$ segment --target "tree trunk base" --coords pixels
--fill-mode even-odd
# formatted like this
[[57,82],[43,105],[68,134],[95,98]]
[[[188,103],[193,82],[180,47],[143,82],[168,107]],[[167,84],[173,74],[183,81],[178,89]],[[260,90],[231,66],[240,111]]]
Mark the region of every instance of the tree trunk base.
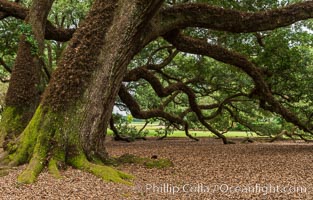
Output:
[[[16,149],[1,153],[0,161],[1,163],[11,167],[29,163],[26,168],[18,177],[18,183],[23,183],[27,184],[35,182],[38,176],[46,166],[53,177],[60,178],[62,177],[59,171],[67,165],[91,173],[105,181],[109,181],[131,185],[131,182],[127,181],[133,177],[132,176],[108,166],[102,165],[101,159],[95,159],[97,164],[92,163],[86,158],[89,156],[84,153],[79,137],[72,125],[74,123],[70,122],[62,124],[63,118],[60,118],[58,114],[50,111],[39,106],[33,118],[21,135],[18,141],[13,141],[16,145]],[[58,129],[63,126],[62,130]],[[69,126],[73,129],[68,129]],[[65,140],[65,135],[67,136]]]
[[[105,181],[130,185],[133,185],[130,181],[133,177],[133,176],[115,169],[111,167],[103,165],[97,164],[92,163],[87,160],[86,156],[82,154],[70,159],[67,164],[73,167],[90,173],[100,178]],[[36,159],[32,158],[31,162],[29,163],[27,167],[18,177],[18,183],[29,184],[35,182],[38,176],[44,167],[43,163],[39,162],[38,163]],[[48,167],[49,172],[56,178],[62,178],[56,160],[50,160]]]
[[[82,153],[78,155],[67,159],[66,163],[62,163],[63,167],[60,166],[60,162],[54,158],[50,158],[49,162],[43,161],[49,159],[47,156],[43,157],[38,156],[38,154],[33,154],[31,159],[28,164],[26,168],[18,177],[18,183],[27,184],[34,183],[39,175],[45,167],[49,167],[48,168],[49,173],[58,179],[62,177],[60,173],[60,168],[64,168],[64,165],[68,165],[80,170],[88,172],[100,178],[105,181],[125,184],[132,185],[132,184],[129,180],[133,179],[132,175],[122,172],[111,167],[99,164],[95,164],[89,161],[85,155]],[[12,154],[2,158],[2,159],[7,161],[9,158],[10,162],[9,161],[8,166],[0,170],[0,175],[6,175],[9,173],[7,169],[11,168],[11,167],[19,165],[17,160],[12,159]]]

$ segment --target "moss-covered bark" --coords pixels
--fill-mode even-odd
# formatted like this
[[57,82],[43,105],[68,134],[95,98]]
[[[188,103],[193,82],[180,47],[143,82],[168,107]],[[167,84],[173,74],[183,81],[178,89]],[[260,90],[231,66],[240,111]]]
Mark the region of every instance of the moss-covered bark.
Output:
[[[42,59],[45,46],[44,39],[47,16],[54,0],[44,1],[35,0],[31,2],[33,3],[23,26],[24,27],[20,40],[16,59],[14,65],[8,90],[5,100],[6,107],[2,116],[2,120],[0,123],[0,141],[5,150],[10,150],[10,143],[14,142],[14,140],[24,129],[32,117],[40,101],[40,97],[43,91],[47,81],[44,77],[43,71],[45,65]],[[25,27],[29,27],[31,30],[26,29]]]
[[73,118],[69,119],[69,117],[76,113],[74,111],[60,112],[61,111],[56,112],[46,107],[39,106],[33,118],[23,132],[17,144],[16,151],[10,153],[3,161],[4,161],[11,166],[23,165],[22,164],[28,163],[27,167],[18,178],[18,182],[23,183],[33,183],[39,174],[45,166],[48,166],[49,171],[57,178],[61,177],[59,170],[63,165],[69,165],[92,173],[106,181],[112,181],[122,183],[131,184],[126,180],[131,178],[132,176],[107,166],[99,165],[94,164],[87,160],[79,138],[77,126],[72,127],[72,124],[76,124],[77,119]]
[[8,141],[13,140],[18,134],[22,132],[25,126],[25,124],[22,124],[22,114],[20,111],[20,109],[18,109],[15,107],[6,107],[2,114],[2,119],[0,123],[0,145],[6,150],[8,150]]
[[11,78],[8,90],[6,95],[5,102],[5,107],[0,124],[1,143],[6,150],[7,144],[19,135],[27,125],[36,109],[40,99],[40,95],[42,91],[40,89],[41,81],[40,77],[41,71],[39,67],[34,63],[31,53],[31,45],[25,40],[25,36],[22,36],[19,44],[17,56],[12,72]]
[[117,94],[128,65],[133,56],[139,51],[142,46],[141,29],[157,10],[163,1],[121,0],[96,0],[86,20],[76,32],[64,53],[57,70],[53,75],[48,87],[45,91],[43,100],[17,142],[16,146],[4,160],[12,166],[28,163],[26,170],[17,178],[20,183],[33,183],[43,167],[47,166],[52,174],[59,178],[58,168],[63,165],[69,165],[94,174],[104,180],[122,183],[130,183],[126,180],[132,177],[107,166],[100,164],[108,158],[104,142],[106,130]]

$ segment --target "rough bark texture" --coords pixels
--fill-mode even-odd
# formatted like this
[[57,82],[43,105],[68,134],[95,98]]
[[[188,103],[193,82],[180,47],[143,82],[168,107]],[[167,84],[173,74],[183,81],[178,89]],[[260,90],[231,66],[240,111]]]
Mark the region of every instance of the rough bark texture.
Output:
[[301,3],[295,4],[282,8],[259,12],[245,12],[217,7],[206,4],[198,4],[194,3],[180,4],[170,7],[162,9],[156,17],[153,25],[154,32],[158,35],[162,35],[174,29],[189,27],[200,27],[223,31],[236,32],[234,33],[253,32],[268,30],[272,30],[276,28],[286,26],[296,22],[296,21],[308,19],[313,17],[313,1],[306,1]]
[[74,37],[56,73],[52,80],[44,99],[43,105],[48,105],[56,110],[63,109],[70,107],[76,104],[79,99],[80,102],[77,108],[80,122],[78,124],[82,141],[83,148],[90,158],[95,155],[103,158],[107,157],[103,143],[107,126],[110,118],[116,96],[128,64],[133,56],[137,53],[141,46],[140,39],[140,31],[150,17],[152,9],[160,3],[143,3],[136,1],[126,2],[122,1],[117,4],[115,1],[108,3],[106,2],[98,3],[87,17],[86,22]]
[[[1,16],[0,14],[0,19],[7,17],[12,16],[16,18],[24,20],[28,17],[28,13],[32,13],[32,11],[31,11],[24,7],[16,3],[10,2],[6,0],[0,0],[0,10],[2,14]],[[67,30],[57,28],[50,22],[48,21],[44,23],[46,23],[45,38],[47,39],[51,39],[63,42],[70,40],[75,30],[73,29],[65,29]],[[40,11],[44,10],[51,2],[50,0],[46,2],[44,1],[43,1],[36,6],[34,7],[39,8],[38,6],[42,6],[42,8],[38,9],[33,13],[37,13]],[[45,15],[39,14],[38,17],[39,20],[40,16],[42,17]]]
[[[33,115],[39,103],[41,94],[45,85],[45,80],[43,76],[42,70],[45,64],[42,58],[45,45],[44,39],[46,19],[54,0],[49,1],[33,1],[29,14],[26,19],[26,23],[31,26],[33,35],[27,35],[23,34],[21,37],[18,49],[17,56],[11,76],[11,80],[9,86],[5,101],[6,107],[1,124],[1,137],[5,138],[3,146],[7,150],[7,144],[21,133],[28,123]],[[29,38],[38,45],[33,44],[28,40]]]
[[33,58],[31,54],[31,45],[25,41],[25,36],[22,36],[20,41],[16,60],[12,72],[10,84],[8,90],[5,101],[6,106],[10,106],[23,107],[23,106],[30,107],[35,103],[33,102],[38,102],[39,98],[38,90],[37,90],[36,86],[38,86],[40,82],[39,77],[40,71],[33,62]]
[[30,159],[28,167],[19,178],[19,182],[33,182],[44,166],[49,154],[49,169],[57,176],[57,165],[64,162],[97,175],[104,179],[119,182],[126,182],[122,179],[129,178],[129,176],[107,167],[99,166],[88,161],[105,160],[108,156],[104,144],[104,139],[116,96],[129,63],[132,58],[141,48],[141,30],[159,7],[163,1],[144,1],[136,0],[130,1],[96,0],[84,23],[74,35],[64,55],[45,92],[43,101],[29,124],[22,134],[20,141],[17,145],[16,152],[7,157],[11,165],[15,165],[25,163]]
[[6,107],[3,113],[3,119],[1,122],[1,127],[0,129],[2,138],[6,137],[3,145],[6,150],[7,143],[20,134],[26,126],[31,118],[39,102],[40,98],[40,89],[39,91],[41,69],[36,65],[34,63],[33,58],[31,55],[31,45],[25,41],[25,37],[23,36],[20,41],[16,60],[12,71],[11,78],[7,94],[5,100]]
[[47,18],[54,0],[49,0],[41,1],[35,0],[33,2],[26,20],[32,27],[32,29],[34,36],[38,43],[38,56],[42,56],[45,46],[45,42],[44,44],[45,38],[45,34]]

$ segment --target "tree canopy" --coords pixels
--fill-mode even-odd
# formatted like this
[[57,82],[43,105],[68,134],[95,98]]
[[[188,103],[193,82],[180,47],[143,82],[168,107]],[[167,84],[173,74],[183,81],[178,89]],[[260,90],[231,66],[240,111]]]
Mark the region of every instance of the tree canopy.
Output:
[[[104,141],[108,124],[114,129],[114,120],[111,114],[114,105],[131,113],[133,117],[140,119],[159,119],[165,121],[168,125],[185,131],[187,136],[191,136],[188,132],[190,128],[203,128],[212,132],[226,144],[231,143],[224,135],[225,131],[237,129],[251,131],[261,135],[276,135],[283,131],[287,131],[307,140],[311,137],[313,126],[312,120],[313,116],[312,102],[313,40],[313,1],[283,0],[279,1],[267,0],[230,1],[196,0],[148,1],[144,0],[66,1],[14,1],[0,0],[0,66],[0,81],[10,83],[3,113],[1,136],[5,142],[5,148],[10,157],[3,156],[7,162],[13,165],[28,162],[32,163],[20,180],[23,182],[34,181],[27,178],[28,172],[38,174],[43,166],[34,169],[38,162],[52,152],[52,167],[56,162],[64,162],[101,176],[90,162],[107,158]],[[49,146],[42,151],[41,146]]]

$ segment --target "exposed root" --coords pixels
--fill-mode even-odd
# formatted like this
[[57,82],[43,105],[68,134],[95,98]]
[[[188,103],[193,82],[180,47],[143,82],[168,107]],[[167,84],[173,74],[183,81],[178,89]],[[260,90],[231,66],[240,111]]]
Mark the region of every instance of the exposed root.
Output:
[[[105,181],[106,181],[131,185],[133,184],[127,180],[134,178],[130,175],[117,170],[111,167],[106,166],[102,165],[94,164],[88,161],[84,154],[79,155],[74,157],[68,160],[68,164],[69,164],[78,169],[91,173]],[[39,174],[42,170],[46,164],[41,156],[36,156],[34,155],[26,169],[19,175],[18,179],[18,183],[22,183],[27,184],[35,182]],[[51,174],[56,178],[62,178],[60,173],[58,164],[58,160],[51,158],[48,164],[48,169]]]
[[46,163],[46,159],[48,154],[49,148],[49,141],[51,136],[46,133],[48,132],[40,132],[35,146],[32,155],[31,159],[25,171],[24,171],[19,175],[18,180],[19,183],[32,183],[36,181],[37,177],[44,167]]
[[18,183],[26,183],[24,184],[34,183],[36,180],[39,174],[42,170],[44,166],[40,161],[36,160],[37,161],[32,161],[27,167],[27,169],[22,172],[18,177]]
[[[46,155],[46,150],[42,150],[40,151],[36,151],[26,169],[26,170],[21,173],[18,178],[18,183],[26,183],[26,184],[35,182],[37,177],[44,167]],[[37,144],[36,146],[38,146]]]
[[62,178],[62,175],[61,175],[59,170],[60,168],[63,169],[65,165],[65,152],[60,146],[56,146],[53,151],[53,155],[48,164],[48,169],[51,175],[58,179]]
[[111,167],[101,165],[97,165],[92,163],[88,161],[86,157],[82,153],[68,160],[71,165],[76,168],[82,170],[86,171],[93,174],[98,177],[102,178],[105,181],[127,184],[128,185],[132,185],[132,183],[126,180],[129,180],[133,178],[133,176],[117,170]]
[[9,152],[5,151],[4,151],[0,153],[0,165],[1,167],[4,166],[10,167],[11,166],[13,167],[15,165],[9,165],[11,161],[10,158]]
[[[43,147],[47,147],[48,145],[44,146],[40,143],[45,141],[42,140],[46,140],[45,142],[48,142],[49,136],[42,132],[38,134],[39,130],[38,129],[40,126],[42,115],[42,111],[40,106],[39,106],[31,121],[25,129],[21,135],[18,143],[18,147],[15,153],[11,154],[10,153],[10,158],[11,162],[10,165],[18,165],[25,164],[33,153],[34,151],[35,145],[37,146],[37,150],[40,151],[45,150],[46,152],[46,148],[42,149]],[[41,139],[42,141],[40,142]]]
[[57,179],[63,178],[62,177],[62,175],[61,175],[59,170],[58,163],[55,159],[51,159],[49,162],[48,167],[49,173],[54,177]]
[[4,160],[8,163],[9,166],[16,166],[29,163],[26,168],[18,177],[18,182],[27,184],[35,182],[38,176],[46,165],[49,171],[54,177],[58,178],[62,177],[59,171],[63,164],[71,165],[76,168],[93,174],[101,178],[105,181],[109,181],[126,184],[130,185],[132,183],[126,180],[133,178],[132,176],[114,169],[110,167],[101,165],[102,163],[98,165],[90,162],[82,151],[76,150],[76,148],[71,146],[76,146],[78,141],[76,137],[68,139],[72,141],[63,141],[62,135],[55,128],[55,124],[60,123],[56,114],[55,113],[43,112],[41,107],[39,106],[33,118],[21,135],[20,140],[16,143],[17,148],[13,151],[8,152],[8,155],[4,156]]

